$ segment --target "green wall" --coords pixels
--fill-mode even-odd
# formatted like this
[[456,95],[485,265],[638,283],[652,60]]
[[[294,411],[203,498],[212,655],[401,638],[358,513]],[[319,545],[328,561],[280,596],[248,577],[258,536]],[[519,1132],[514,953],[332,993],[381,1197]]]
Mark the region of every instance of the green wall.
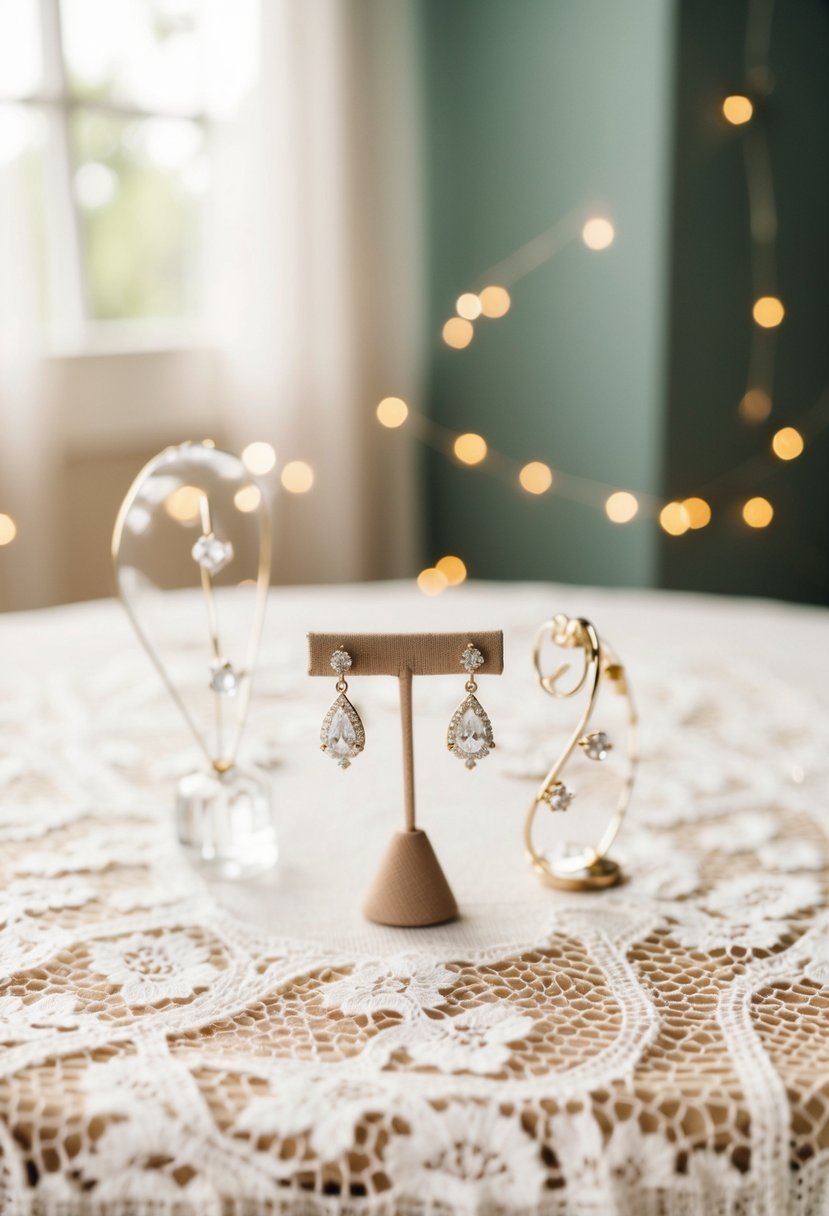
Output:
[[[420,3],[430,232],[430,328],[435,340],[429,395],[432,417],[453,430],[479,430],[498,448],[521,462],[536,458],[574,474],[644,491],[659,489],[664,393],[674,3],[662,0],[424,0]],[[474,577],[558,579],[575,582],[647,585],[656,577],[658,542],[654,525],[641,519],[624,528],[609,524],[602,511],[551,495],[532,499],[517,487],[434,454],[428,461],[430,561],[449,551],[463,555]],[[440,331],[460,291],[482,287],[481,273],[569,212],[587,207],[612,216],[618,239],[606,253],[589,253],[578,240],[515,286],[510,314],[498,322],[480,323],[470,348],[453,352],[440,344]]]

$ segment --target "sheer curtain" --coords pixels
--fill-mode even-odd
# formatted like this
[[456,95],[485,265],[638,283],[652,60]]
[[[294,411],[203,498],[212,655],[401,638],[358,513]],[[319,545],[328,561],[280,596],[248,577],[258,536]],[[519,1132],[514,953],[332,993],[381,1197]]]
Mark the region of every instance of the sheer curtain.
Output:
[[0,611],[51,601],[55,584],[54,430],[50,423],[49,389],[42,354],[43,339],[40,298],[42,262],[38,257],[39,243],[31,201],[29,152],[32,137],[27,116],[15,107],[6,107],[0,118],[0,264],[0,500],[0,512],[12,516],[17,528],[17,540],[0,548]]
[[212,320],[223,352],[225,416],[233,443],[264,439],[277,448],[278,464],[305,459],[316,472],[313,491],[303,496],[275,493],[275,579],[282,582],[338,581],[412,573],[417,550],[413,456],[404,434],[382,431],[373,411],[386,394],[418,399],[422,344],[423,286],[414,6],[403,0],[270,0],[261,5],[259,84],[233,120],[219,125],[216,137],[217,184],[212,219],[210,294]]

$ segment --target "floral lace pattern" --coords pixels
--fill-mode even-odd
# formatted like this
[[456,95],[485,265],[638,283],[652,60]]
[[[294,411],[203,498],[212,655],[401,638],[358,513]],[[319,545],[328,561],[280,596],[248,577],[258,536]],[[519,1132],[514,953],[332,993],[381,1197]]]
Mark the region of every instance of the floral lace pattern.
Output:
[[[587,612],[571,591],[466,589],[448,626],[464,628],[467,616],[508,626],[510,672],[487,686],[487,706],[503,726],[487,783],[455,771],[434,743],[457,698],[456,681],[433,680],[430,704],[418,705],[418,779],[425,792],[423,817],[462,905],[462,920],[433,930],[385,930],[359,921],[362,849],[379,855],[395,816],[371,795],[397,782],[392,748],[337,784],[313,752],[325,694],[303,675],[303,630],[332,605],[366,629],[403,615],[422,628],[429,608],[399,588],[362,590],[274,595],[280,630],[265,641],[248,753],[272,774],[282,822],[284,860],[273,882],[242,889],[208,885],[185,866],[170,835],[171,783],[195,761],[186,734],[111,604],[63,610],[7,625],[12,666],[0,675],[0,1206],[9,1216],[396,1215],[579,1216],[819,1216],[829,1210],[829,932],[827,848],[827,710],[821,695],[769,671],[764,650],[770,609],[590,593],[589,612],[626,656],[641,709],[644,759],[632,812],[616,848],[628,882],[598,896],[563,895],[544,889],[523,865],[519,846],[522,812],[572,719],[533,687],[519,659],[551,605]],[[368,735],[396,730],[394,690],[368,680]],[[823,653],[827,627],[821,615],[799,612],[791,635]],[[586,761],[567,830],[603,791]],[[183,597],[169,625],[185,658],[195,646]],[[15,678],[16,651],[43,665],[42,681]],[[669,663],[654,648],[658,637],[673,639]]]

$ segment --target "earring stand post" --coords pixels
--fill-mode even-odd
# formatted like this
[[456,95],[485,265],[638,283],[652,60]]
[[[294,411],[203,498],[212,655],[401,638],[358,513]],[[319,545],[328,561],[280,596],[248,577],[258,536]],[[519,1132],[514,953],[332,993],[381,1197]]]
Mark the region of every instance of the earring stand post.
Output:
[[442,923],[458,916],[457,904],[426,833],[416,825],[416,799],[413,712],[413,676],[418,675],[464,675],[460,657],[471,640],[485,657],[475,676],[503,673],[503,634],[499,631],[472,631],[461,633],[427,634],[377,634],[309,633],[309,676],[332,677],[330,659],[335,649],[345,649],[352,658],[350,678],[378,675],[395,676],[399,681],[402,736],[402,760],[404,828],[393,835],[365,900],[362,911],[368,920],[387,925],[417,927]]
[[405,669],[399,677],[402,734],[404,801],[406,831],[413,833],[416,829],[416,810],[414,768],[414,749],[412,693],[413,678],[411,670]]

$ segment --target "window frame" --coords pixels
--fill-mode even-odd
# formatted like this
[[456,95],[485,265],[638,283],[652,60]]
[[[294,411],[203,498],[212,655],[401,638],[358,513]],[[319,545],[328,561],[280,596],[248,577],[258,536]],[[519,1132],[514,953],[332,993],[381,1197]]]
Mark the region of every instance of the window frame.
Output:
[[61,0],[37,0],[43,70],[41,87],[22,96],[0,95],[0,102],[40,112],[46,122],[45,181],[46,263],[50,297],[54,303],[53,317],[46,327],[45,340],[50,353],[57,356],[198,348],[208,346],[203,308],[182,317],[98,319],[91,316],[81,216],[75,190],[71,130],[73,114],[79,110],[128,119],[168,118],[197,124],[202,128],[209,157],[211,120],[205,110],[176,112],[162,108],[147,108],[105,98],[88,99],[71,95],[67,80]]

